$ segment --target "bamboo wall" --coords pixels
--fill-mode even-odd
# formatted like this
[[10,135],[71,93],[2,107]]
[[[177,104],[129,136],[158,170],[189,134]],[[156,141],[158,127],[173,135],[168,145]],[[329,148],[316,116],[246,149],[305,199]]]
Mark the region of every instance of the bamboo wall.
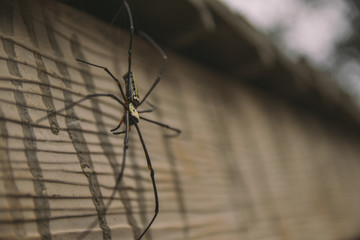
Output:
[[[294,106],[270,94],[253,90],[240,82],[175,54],[166,48],[169,59],[163,78],[149,99],[158,109],[145,116],[181,129],[183,133],[178,138],[166,138],[167,131],[149,123],[139,122],[155,170],[160,202],[160,214],[144,239],[351,239],[360,235],[360,211],[358,205],[360,201],[360,154],[358,134],[345,126],[306,109]],[[56,2],[48,1],[1,1],[0,16],[0,218],[0,239],[78,239],[94,220],[100,223],[83,239],[136,239],[152,216],[154,207],[153,192],[144,154],[135,130],[131,133],[124,179],[107,214],[100,214],[112,191],[122,158],[123,137],[110,134],[110,129],[116,126],[122,115],[122,107],[113,101],[102,98],[90,100],[38,123],[36,120],[65,106],[65,102],[73,102],[90,93],[113,93],[120,96],[115,84],[104,71],[76,62],[75,57],[106,66],[119,78],[127,71],[127,50],[129,35],[127,31],[119,31]],[[136,36],[134,43],[133,69],[141,97],[155,79],[161,64],[161,57],[146,41]]]

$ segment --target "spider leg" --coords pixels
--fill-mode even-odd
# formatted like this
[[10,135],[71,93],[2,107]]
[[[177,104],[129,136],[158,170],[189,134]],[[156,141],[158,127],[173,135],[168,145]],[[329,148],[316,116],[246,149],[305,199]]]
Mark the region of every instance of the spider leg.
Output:
[[126,100],[124,92],[119,80],[115,77],[107,67],[102,66],[91,63],[81,59],[76,59],[76,60],[85,64],[87,64],[91,66],[103,69],[105,72],[109,74],[116,83],[118,86],[120,90],[121,94],[124,100],[125,98]]
[[154,214],[151,220],[143,232],[137,239],[138,240],[140,240],[148,230],[154,221],[159,211],[159,203],[157,189],[155,181],[155,176],[154,170],[152,167],[151,161],[144,141],[140,130],[136,122],[134,125],[135,125],[137,131],[143,148],[147,163],[148,169],[150,170],[150,174],[153,187],[153,189],[155,200],[155,205]]
[[[118,125],[114,128],[110,130],[113,134],[121,134],[119,133],[114,133],[114,131],[115,131],[120,128],[120,127],[122,124],[124,120],[124,116],[123,116],[120,121]],[[124,133],[124,131],[121,132]]]
[[126,133],[125,129],[124,131],[116,132],[112,134],[117,135],[118,135]]
[[143,110],[138,110],[138,113],[147,113],[155,111],[157,109],[153,104],[148,101],[145,102],[152,108]]
[[130,38],[128,52],[128,73],[131,72],[132,58],[132,46],[134,31],[134,27],[133,23],[132,14],[129,6],[127,2],[125,1],[124,0],[124,5],[128,13],[130,25]]
[[157,125],[168,129],[173,131],[176,133],[173,135],[168,135],[168,137],[179,136],[177,135],[181,134],[181,130],[176,128],[174,128],[166,124],[153,120],[140,116],[140,120],[141,119],[146,121]]
[[167,57],[163,50],[160,47],[150,36],[145,33],[141,31],[139,31],[139,35],[146,39],[161,55],[163,58],[162,65],[161,65],[159,73],[158,73],[157,77],[152,85],[139,104],[139,106],[143,103],[153,90],[156,86],[160,80],[162,76],[164,69],[167,63]]
[[[130,23],[130,40],[128,52],[128,72],[132,71],[131,70],[132,56],[132,44],[134,32],[134,28],[133,24],[132,15],[129,7],[127,2],[125,1],[124,0],[124,4],[128,14]],[[109,74],[119,87],[123,99],[126,99],[123,88],[122,87],[119,80],[114,76],[108,68],[103,66],[91,63],[81,59],[76,59],[76,60],[85,64],[91,65],[91,66],[103,69],[103,70]]]
[[122,179],[125,167],[126,159],[126,153],[128,148],[129,134],[129,112],[130,111],[126,110],[125,115],[125,129],[124,133],[125,133],[124,139],[123,154],[123,158],[121,168],[116,180],[116,183],[113,191],[110,197],[110,199],[108,203],[106,205],[104,214],[106,214],[106,213],[112,202],[115,194],[118,189],[120,183]]
[[[127,132],[127,130],[123,130],[125,131],[115,132],[111,132],[115,135],[118,135],[123,134]],[[128,131],[129,133],[131,130],[131,126],[129,126]]]
[[[116,182],[109,200],[105,206],[103,212],[101,213],[105,216],[112,202],[120,184],[122,179],[125,167],[126,161],[126,155],[128,147],[128,143],[129,137],[128,139],[129,131],[129,113],[127,110],[125,113],[125,131],[123,151],[123,156],[121,168],[119,174],[117,175]],[[80,240],[84,239],[98,223],[97,219],[94,222],[90,224],[86,231],[85,231],[76,239]]]
[[[77,105],[86,100],[91,98],[100,97],[109,97],[113,99],[119,103],[126,108],[126,106],[124,102],[114,95],[112,94],[90,94],[84,97],[79,100],[78,100],[63,108],[53,113],[54,114],[58,114]],[[46,117],[39,118],[39,119],[34,122],[37,123],[38,123],[46,119],[47,119],[48,116],[44,116]]]

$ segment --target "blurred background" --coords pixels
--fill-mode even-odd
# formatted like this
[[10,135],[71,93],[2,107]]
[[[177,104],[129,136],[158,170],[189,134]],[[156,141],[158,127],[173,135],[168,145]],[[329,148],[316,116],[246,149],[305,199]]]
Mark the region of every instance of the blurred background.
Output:
[[269,0],[265,1],[261,0],[254,0],[250,1],[242,0],[221,0],[226,4],[235,12],[244,16],[254,25],[272,38],[274,43],[284,52],[293,59],[304,57],[319,68],[331,72],[337,82],[347,91],[356,98],[358,105],[360,102],[360,60],[359,56],[360,46],[360,1],[354,0]]

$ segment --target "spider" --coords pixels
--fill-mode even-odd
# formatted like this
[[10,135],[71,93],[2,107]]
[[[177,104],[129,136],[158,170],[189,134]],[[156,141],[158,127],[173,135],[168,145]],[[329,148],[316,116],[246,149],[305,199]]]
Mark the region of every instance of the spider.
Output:
[[[116,127],[110,130],[114,135],[124,134],[123,152],[121,169],[116,179],[116,184],[108,202],[105,207],[103,214],[105,215],[113,200],[123,176],[126,160],[126,154],[128,147],[130,126],[135,126],[137,132],[144,152],[152,183],[155,203],[154,215],[146,227],[138,238],[138,240],[142,238],[151,226],[159,212],[159,201],[155,178],[155,174],[146,145],[138,125],[140,119],[168,129],[175,132],[174,136],[180,135],[181,131],[166,124],[146,118],[140,115],[140,113],[151,112],[155,110],[154,106],[148,102],[147,103],[153,108],[146,110],[138,111],[137,108],[142,105],[159,82],[167,62],[167,56],[157,43],[148,35],[140,30],[139,35],[149,42],[160,54],[163,59],[162,64],[155,80],[142,99],[140,99],[132,70],[132,45],[134,33],[134,29],[131,11],[128,4],[125,0],[123,3],[126,9],[129,18],[130,26],[130,38],[128,52],[128,69],[126,73],[123,77],[125,84],[125,93],[119,79],[115,77],[107,67],[102,66],[80,59],[75,59],[80,62],[98,68],[103,69],[114,81],[117,85],[121,94],[122,99],[112,94],[103,93],[89,94],[79,100],[56,112],[57,113],[73,107],[86,100],[91,98],[106,97],[110,98],[118,102],[124,108],[124,114]],[[95,220],[82,235],[79,239],[83,239],[97,223]],[[126,129],[122,131],[118,131],[123,123]],[[35,122],[41,121],[45,118],[41,118]]]

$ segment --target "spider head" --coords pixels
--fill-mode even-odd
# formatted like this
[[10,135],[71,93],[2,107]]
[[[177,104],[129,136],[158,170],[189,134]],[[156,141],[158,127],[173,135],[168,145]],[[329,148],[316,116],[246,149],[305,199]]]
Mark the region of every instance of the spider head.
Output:
[[135,124],[133,123],[138,123],[139,121],[139,116],[138,112],[132,103],[129,103],[129,110],[128,108],[129,112],[129,119],[130,125]]

